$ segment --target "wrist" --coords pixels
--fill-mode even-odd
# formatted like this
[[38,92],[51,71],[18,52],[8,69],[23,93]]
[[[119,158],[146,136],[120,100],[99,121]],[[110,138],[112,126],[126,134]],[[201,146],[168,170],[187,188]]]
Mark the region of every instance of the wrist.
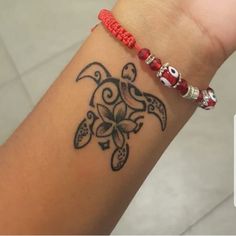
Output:
[[219,46],[205,31],[185,13],[182,6],[174,1],[153,1],[151,0],[143,2],[139,1],[127,1],[119,0],[113,10],[114,14],[125,28],[132,33],[143,47],[149,47],[164,62],[168,61],[182,72],[183,76],[194,85],[201,87],[206,87],[223,60]]

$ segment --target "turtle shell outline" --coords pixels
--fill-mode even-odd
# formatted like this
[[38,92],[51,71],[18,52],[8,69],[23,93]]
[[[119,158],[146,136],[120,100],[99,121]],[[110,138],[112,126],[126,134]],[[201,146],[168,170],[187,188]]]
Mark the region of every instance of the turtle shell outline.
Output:
[[84,148],[91,140],[95,135],[102,150],[106,150],[111,148],[114,150],[111,157],[110,166],[113,171],[118,171],[124,166],[128,159],[130,151],[130,147],[128,143],[131,134],[136,134],[142,128],[144,120],[144,115],[145,113],[153,115],[160,121],[162,131],[165,130],[167,123],[167,113],[164,103],[157,97],[149,93],[143,92],[134,85],[134,82],[137,76],[137,70],[134,64],[130,62],[124,65],[122,69],[120,78],[111,75],[111,74],[104,65],[98,62],[92,62],[83,68],[75,80],[77,82],[83,79],[89,79],[95,81],[96,87],[90,99],[89,104],[90,110],[88,111],[86,116],[79,124],[74,137],[74,148],[79,149]]

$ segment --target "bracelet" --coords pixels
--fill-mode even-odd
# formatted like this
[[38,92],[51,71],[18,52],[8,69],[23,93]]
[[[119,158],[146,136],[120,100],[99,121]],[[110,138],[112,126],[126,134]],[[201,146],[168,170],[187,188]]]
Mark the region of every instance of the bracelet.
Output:
[[160,80],[162,84],[168,87],[176,89],[181,95],[184,98],[196,101],[198,106],[206,110],[213,109],[217,101],[215,93],[213,89],[209,87],[206,89],[201,90],[198,88],[188,84],[188,83],[175,68],[169,65],[169,63],[162,64],[161,60],[151,53],[150,49],[140,47],[137,43],[135,37],[130,33],[123,28],[120,23],[116,20],[111,11],[103,9],[99,12],[98,19],[102,22],[104,26],[113,36],[119,40],[130,49],[136,49],[137,51],[138,58],[143,61],[148,65],[151,70],[156,71],[156,77]]

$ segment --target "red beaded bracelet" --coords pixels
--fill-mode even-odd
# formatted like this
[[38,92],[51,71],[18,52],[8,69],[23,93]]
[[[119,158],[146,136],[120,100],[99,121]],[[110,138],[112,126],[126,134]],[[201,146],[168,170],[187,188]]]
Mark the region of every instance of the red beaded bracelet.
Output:
[[182,96],[183,97],[191,100],[195,100],[197,102],[198,106],[207,110],[208,110],[214,107],[217,101],[215,93],[213,89],[209,87],[206,89],[201,90],[198,88],[188,84],[188,82],[182,78],[181,74],[173,67],[169,65],[169,63],[162,64],[161,60],[151,53],[149,49],[145,48],[141,48],[137,43],[133,35],[124,29],[109,10],[103,9],[99,12],[98,17],[106,28],[107,30],[111,32],[113,36],[119,40],[131,49],[134,48],[137,50],[139,59],[145,61],[146,64],[149,65],[150,69],[157,72],[156,75],[165,86],[177,89]]

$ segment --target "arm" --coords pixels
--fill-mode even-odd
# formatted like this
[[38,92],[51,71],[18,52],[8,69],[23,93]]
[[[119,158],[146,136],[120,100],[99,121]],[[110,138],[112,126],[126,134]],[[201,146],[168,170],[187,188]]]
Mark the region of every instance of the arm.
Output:
[[[91,234],[109,234],[149,172],[158,160],[171,141],[193,113],[196,107],[192,103],[181,98],[175,92],[161,86],[133,54],[108,35],[101,25],[91,35],[31,114],[2,147],[0,179],[1,198],[0,205],[1,218],[0,227],[3,233],[25,233],[30,234],[37,233],[60,234],[64,233]],[[126,28],[134,34],[142,45],[152,48],[163,60],[167,60],[177,67],[192,84],[203,88],[207,86],[218,67],[229,54],[231,49],[224,50],[219,46],[218,41],[207,35],[177,6],[170,2],[148,1],[147,6],[129,5],[131,1],[120,1],[113,10],[116,16]],[[131,133],[130,138],[126,140],[129,147],[129,157],[123,168],[118,171],[111,171],[111,158],[115,148],[112,142],[110,149],[103,150],[98,143],[102,140],[98,134],[92,136],[90,140],[82,141],[87,145],[76,150],[73,143],[75,135],[80,123],[86,118],[87,112],[91,110],[99,113],[99,106],[91,106],[90,102],[95,90],[98,87],[94,80],[82,79],[76,82],[76,78],[85,67],[95,61],[99,62],[112,76],[121,80],[121,72],[124,65],[129,62],[134,64],[137,70],[137,75],[134,84],[141,92],[150,94],[158,98],[164,105],[167,111],[166,122],[166,127],[162,130],[160,121],[150,114],[142,112],[144,117],[141,129],[136,133]],[[100,96],[104,90],[99,90],[95,97],[95,104],[102,104],[104,99]],[[156,6],[156,12],[152,15],[149,10]],[[157,27],[153,29],[153,22],[158,22]],[[116,82],[109,83],[109,88],[113,87]],[[102,123],[102,118],[98,117],[98,125]],[[149,17],[136,17],[139,15]]]

